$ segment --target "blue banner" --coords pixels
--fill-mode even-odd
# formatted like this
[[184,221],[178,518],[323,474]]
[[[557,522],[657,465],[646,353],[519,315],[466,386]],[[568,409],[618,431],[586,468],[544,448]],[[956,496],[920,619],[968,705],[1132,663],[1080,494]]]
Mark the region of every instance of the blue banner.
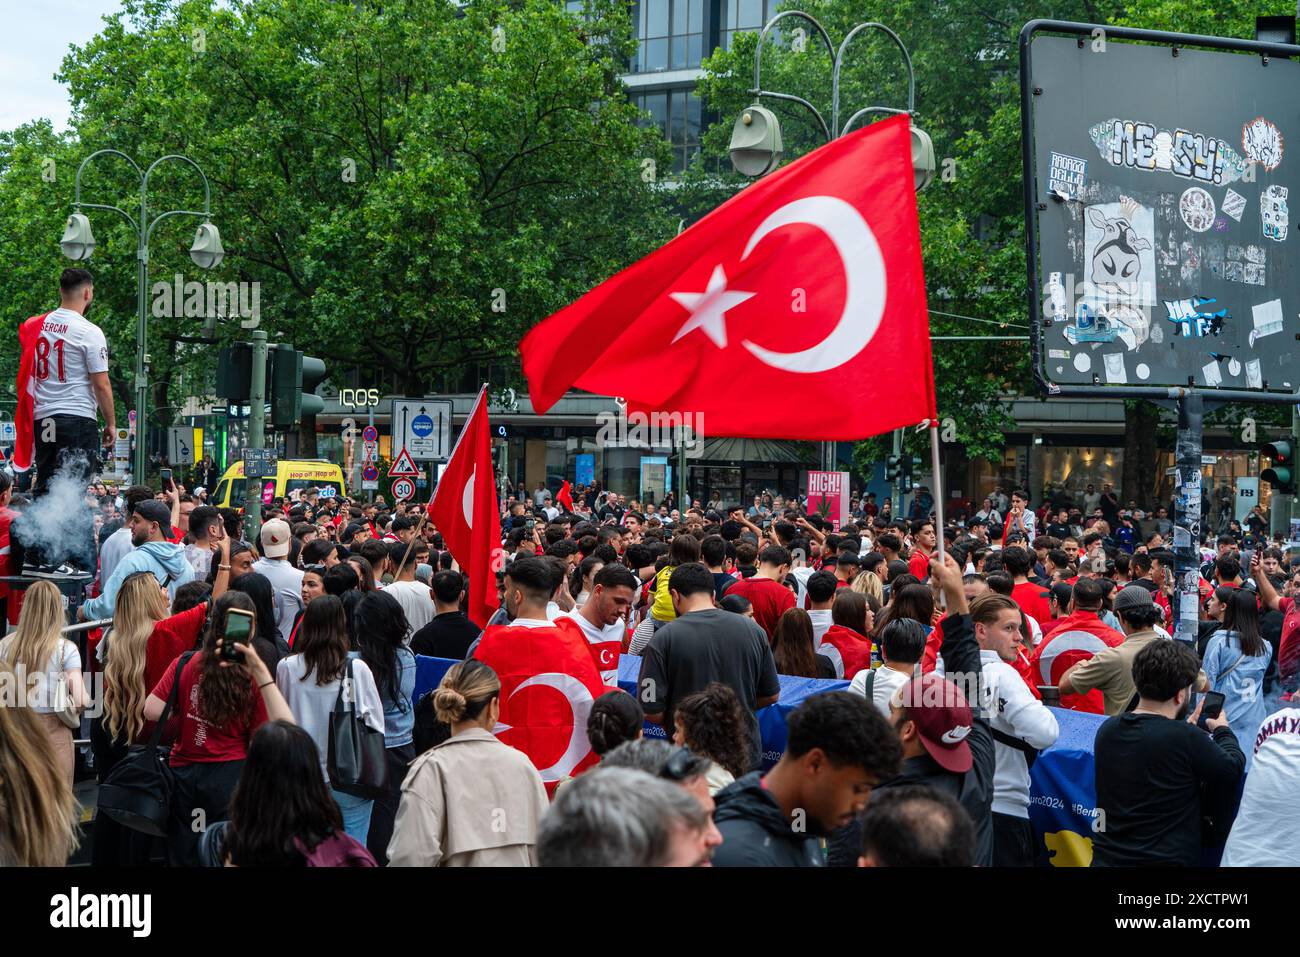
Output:
[[575,459],[575,485],[590,485],[594,483],[594,454],[576,454]]

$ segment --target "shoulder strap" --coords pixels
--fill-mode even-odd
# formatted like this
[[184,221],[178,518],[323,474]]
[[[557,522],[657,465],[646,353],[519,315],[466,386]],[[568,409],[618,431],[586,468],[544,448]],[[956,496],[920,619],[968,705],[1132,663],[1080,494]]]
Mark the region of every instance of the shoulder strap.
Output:
[[1001,731],[989,724],[989,729],[995,741],[1020,751],[1024,754],[1027,768],[1031,768],[1040,752],[1023,740]]
[[1218,675],[1215,682],[1217,684],[1225,679],[1230,673],[1236,669],[1245,658],[1244,649],[1228,668]]
[[334,708],[334,712],[338,713],[346,711],[344,707],[344,690],[346,686],[352,685],[353,689],[353,707],[355,711],[356,696],[355,687],[353,681],[353,659],[351,655],[347,656],[347,665],[345,673],[340,679],[339,689]]
[[876,674],[876,669],[870,669],[865,684],[865,696],[868,703],[873,703],[874,685]]
[[182,654],[177,663],[171,690],[162,712],[155,726],[154,732],[151,738],[150,746],[154,749],[158,747],[161,741],[162,730],[168,720],[173,707],[177,699],[183,669],[196,652],[189,651]]

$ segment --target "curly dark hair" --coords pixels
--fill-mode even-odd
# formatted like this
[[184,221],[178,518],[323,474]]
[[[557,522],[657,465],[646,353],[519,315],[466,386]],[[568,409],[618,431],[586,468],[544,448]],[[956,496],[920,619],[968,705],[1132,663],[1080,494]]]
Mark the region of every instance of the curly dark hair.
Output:
[[201,679],[198,690],[198,713],[205,722],[219,727],[229,727],[239,720],[251,717],[256,693],[250,673],[242,661],[223,668],[215,642],[224,635],[228,612],[233,608],[255,614],[254,602],[246,593],[229,590],[214,602],[209,619],[207,632],[203,642],[200,664]]
[[713,681],[700,691],[684,697],[674,708],[674,720],[681,725],[685,744],[691,751],[709,758],[738,778],[749,772],[750,757],[749,750],[750,735],[740,700],[732,687]]
[[858,696],[844,691],[835,691],[815,695],[807,699],[787,717],[788,734],[786,756],[797,759],[815,748],[822,750],[835,766],[853,765],[861,767],[881,781],[898,773],[902,753],[899,738],[889,723],[876,708]]

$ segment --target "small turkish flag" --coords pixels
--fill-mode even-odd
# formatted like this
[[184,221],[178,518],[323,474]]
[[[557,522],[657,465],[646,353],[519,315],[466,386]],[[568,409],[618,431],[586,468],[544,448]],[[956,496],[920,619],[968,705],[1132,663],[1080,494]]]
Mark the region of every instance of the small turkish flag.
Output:
[[468,576],[468,618],[483,628],[499,606],[495,572],[502,552],[499,509],[492,460],[485,386],[480,393],[428,506],[428,515],[442,535],[447,548]]
[[573,502],[570,484],[566,479],[556,495],[556,501],[566,506],[567,512],[573,513]]
[[[627,398],[629,411],[702,414],[701,428],[706,435],[831,440],[857,439],[936,417],[927,310],[911,159],[909,118],[902,115],[870,125],[825,145],[779,171],[757,181],[657,251],[619,273],[534,328],[520,344],[535,409],[544,413],[571,387]],[[753,401],[736,402],[739,389]]]
[[41,332],[47,313],[31,317],[24,321],[19,329],[19,369],[16,382],[17,403],[15,413],[15,429],[16,437],[12,458],[14,471],[25,472],[31,467],[34,456],[34,445],[35,343]]

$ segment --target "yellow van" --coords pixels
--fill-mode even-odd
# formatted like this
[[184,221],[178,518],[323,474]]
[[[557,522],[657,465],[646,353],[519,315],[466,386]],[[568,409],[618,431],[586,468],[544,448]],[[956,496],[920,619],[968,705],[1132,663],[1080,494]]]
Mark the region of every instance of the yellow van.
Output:
[[[345,496],[346,492],[342,469],[337,464],[324,460],[303,460],[279,459],[276,476],[261,479],[264,503],[287,495],[295,490],[304,491],[311,486],[321,490],[322,497]],[[233,463],[222,476],[210,500],[215,506],[241,508],[245,505],[246,485],[243,460]]]

